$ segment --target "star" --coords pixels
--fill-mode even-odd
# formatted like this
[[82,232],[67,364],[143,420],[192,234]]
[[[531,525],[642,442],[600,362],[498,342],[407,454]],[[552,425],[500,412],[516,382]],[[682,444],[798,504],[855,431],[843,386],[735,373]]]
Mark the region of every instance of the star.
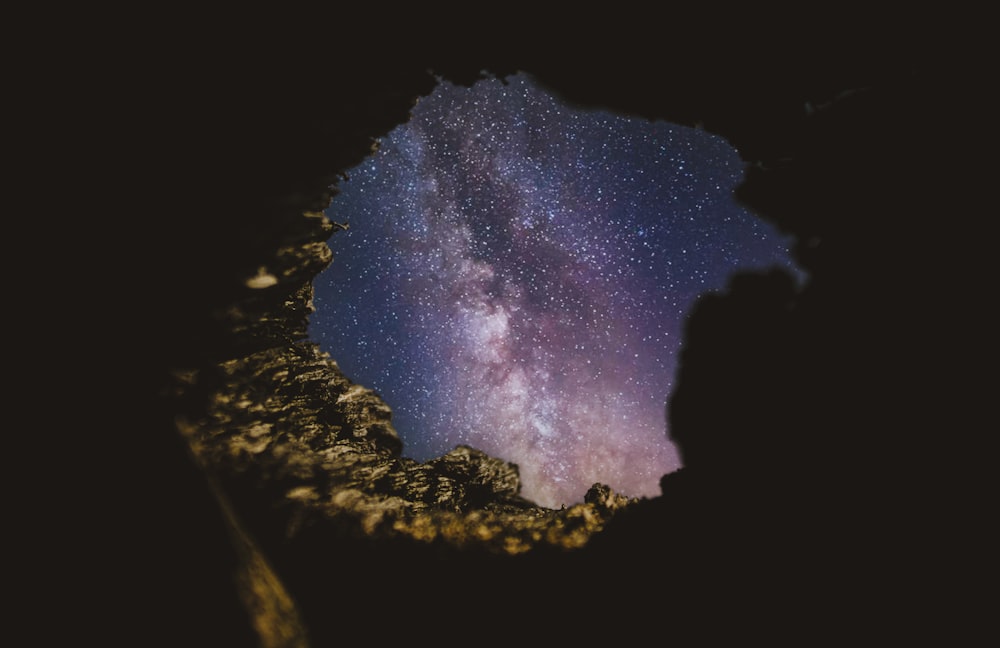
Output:
[[790,241],[732,199],[746,166],[727,141],[704,130],[564,106],[537,86],[521,73],[505,80],[485,79],[468,88],[443,82],[414,108],[411,120],[388,134],[368,160],[350,171],[327,211],[332,220],[352,224],[330,242],[335,257],[331,269],[317,278],[311,332],[352,380],[377,390],[393,410],[394,424],[404,443],[403,454],[422,462],[464,443],[519,465],[523,496],[549,508],[578,503],[596,481],[634,498],[659,495],[659,478],[681,466],[667,429],[666,412],[687,315],[700,294],[723,290],[733,272],[778,267],[798,273],[789,253]]

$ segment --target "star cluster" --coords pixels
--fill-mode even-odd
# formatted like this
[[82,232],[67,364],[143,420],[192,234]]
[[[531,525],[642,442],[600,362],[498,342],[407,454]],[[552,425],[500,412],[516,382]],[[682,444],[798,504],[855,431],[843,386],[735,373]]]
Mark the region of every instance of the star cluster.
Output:
[[423,462],[464,443],[519,465],[524,496],[544,506],[578,503],[592,484],[600,481],[629,496],[657,496],[661,476],[680,467],[666,427],[666,404],[672,385],[685,317],[698,295],[723,288],[733,271],[779,266],[795,271],[788,252],[789,241],[732,200],[732,191],[743,175],[743,162],[727,141],[697,129],[567,107],[545,93],[525,74],[504,80],[486,79],[467,89],[443,82],[414,108],[411,120],[384,137],[376,154],[350,172],[326,213],[333,220],[351,225],[330,238],[334,265],[317,279],[312,334],[352,380],[377,390],[390,406],[407,456]]

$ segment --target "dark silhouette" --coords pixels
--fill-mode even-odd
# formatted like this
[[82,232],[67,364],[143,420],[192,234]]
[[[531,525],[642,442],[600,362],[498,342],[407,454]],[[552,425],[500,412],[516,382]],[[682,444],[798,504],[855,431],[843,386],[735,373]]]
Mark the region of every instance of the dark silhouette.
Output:
[[[125,461],[100,469],[127,482],[132,505],[101,499],[122,513],[95,518],[103,535],[122,539],[106,562],[118,631],[144,646],[166,634],[183,638],[177,645],[248,645],[254,635],[231,579],[237,556],[210,486],[177,437],[177,421],[196,417],[204,404],[170,397],[180,369],[196,369],[304,337],[308,294],[246,296],[241,283],[280,240],[312,237],[301,216],[329,205],[331,182],[371,153],[373,140],[405,120],[414,98],[434,88],[434,74],[468,85],[485,69],[501,75],[521,68],[568,101],[703,127],[728,138],[752,165],[738,195],[748,206],[797,238],[796,257],[809,278],[802,288],[781,271],[735,276],[727,292],[702,298],[688,322],[676,389],[665,411],[686,467],[662,479],[662,494],[623,512],[581,552],[541,550],[514,557],[457,552],[442,544],[356,538],[321,523],[293,540],[273,524],[280,514],[263,505],[251,470],[229,494],[249,536],[260,546],[299,608],[314,646],[329,646],[361,632],[383,642],[418,636],[524,641],[527,625],[566,641],[692,636],[804,644],[863,636],[894,644],[950,627],[952,606],[964,607],[961,573],[976,567],[965,515],[972,506],[959,479],[984,422],[974,422],[966,360],[982,355],[975,336],[986,273],[966,242],[981,240],[983,208],[964,190],[977,98],[953,61],[903,41],[879,47],[847,28],[836,37],[749,31],[740,39],[699,44],[594,50],[592,41],[568,39],[554,48],[572,55],[555,58],[525,47],[506,53],[463,51],[450,56],[355,57],[332,72],[329,55],[316,67],[299,58],[280,70],[247,62],[220,81],[195,64],[164,101],[198,94],[197,110],[175,111],[175,119],[145,123],[141,132],[152,149],[180,154],[190,184],[155,193],[162,215],[159,245],[128,261],[150,298],[128,305],[140,357],[129,358],[121,368]],[[268,299],[290,299],[286,322],[258,321],[254,316],[274,306]],[[225,306],[244,304],[237,317]]]

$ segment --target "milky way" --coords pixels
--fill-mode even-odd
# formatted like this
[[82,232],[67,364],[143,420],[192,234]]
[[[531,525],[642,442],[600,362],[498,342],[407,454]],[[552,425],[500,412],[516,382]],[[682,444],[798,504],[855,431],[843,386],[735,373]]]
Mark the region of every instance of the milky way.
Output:
[[697,129],[566,107],[537,87],[529,77],[519,74],[506,80],[481,80],[470,89],[443,82],[414,108],[411,121],[385,136],[377,153],[350,172],[326,213],[331,219],[351,226],[329,238],[335,261],[317,281],[311,333],[351,379],[378,391],[393,410],[393,422],[404,443],[404,455],[423,462],[464,443],[519,465],[524,497],[551,508],[581,502],[589,486],[600,481],[629,496],[658,496],[660,477],[681,466],[666,427],[666,411],[686,316],[699,294],[724,288],[733,271],[791,265],[787,240],[733,201],[732,191],[742,177],[745,165],[727,141]]

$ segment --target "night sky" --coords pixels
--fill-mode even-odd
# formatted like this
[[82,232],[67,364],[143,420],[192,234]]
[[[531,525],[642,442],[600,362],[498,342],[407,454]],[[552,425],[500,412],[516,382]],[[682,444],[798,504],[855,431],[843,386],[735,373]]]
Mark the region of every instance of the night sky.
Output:
[[699,294],[724,288],[733,271],[794,266],[787,251],[790,240],[734,202],[730,194],[743,176],[744,164],[727,141],[701,130],[564,106],[521,75],[480,81],[470,89],[443,82],[415,107],[411,120],[382,139],[378,152],[350,172],[326,213],[331,219],[351,226],[328,239],[335,261],[317,280],[310,336],[332,355],[349,378],[380,393],[390,407],[407,456],[423,462],[464,443],[519,465],[525,497],[550,508],[581,502],[589,486],[600,481],[629,496],[658,497],[660,476],[681,467],[666,427],[666,405],[672,386],[686,316]]

